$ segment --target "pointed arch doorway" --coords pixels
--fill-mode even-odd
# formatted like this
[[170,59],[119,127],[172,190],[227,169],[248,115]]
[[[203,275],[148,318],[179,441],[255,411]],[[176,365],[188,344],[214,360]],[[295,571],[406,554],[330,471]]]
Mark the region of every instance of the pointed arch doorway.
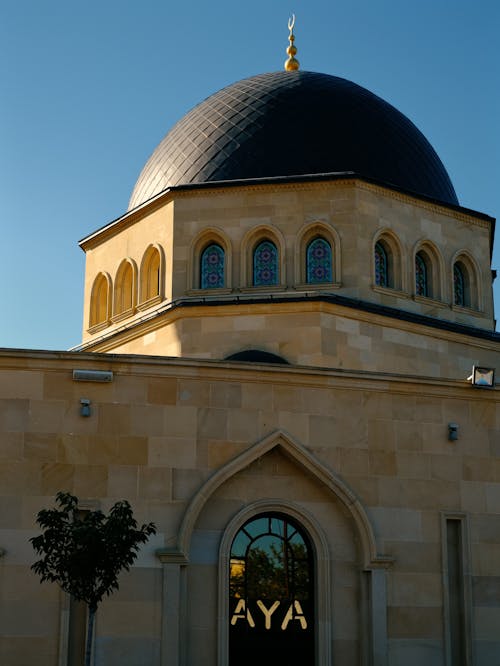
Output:
[[295,519],[278,512],[265,512],[252,517],[238,530],[231,545],[229,575],[229,666],[301,666],[315,663],[314,592],[314,558],[310,540],[306,532]]

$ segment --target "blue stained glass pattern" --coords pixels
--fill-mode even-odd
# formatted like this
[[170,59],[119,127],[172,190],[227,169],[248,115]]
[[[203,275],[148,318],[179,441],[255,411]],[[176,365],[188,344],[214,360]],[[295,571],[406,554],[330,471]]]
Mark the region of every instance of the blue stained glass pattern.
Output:
[[322,238],[317,238],[307,245],[306,260],[306,279],[307,283],[319,283],[332,282],[332,253],[330,244]]
[[465,297],[465,281],[464,274],[461,268],[458,264],[454,264],[453,272],[454,288],[454,304],[460,306],[466,306]]
[[427,297],[429,295],[428,286],[427,267],[424,259],[419,252],[415,257],[415,283],[416,295],[421,296]]
[[265,240],[258,244],[254,251],[253,258],[253,286],[265,286],[276,285],[279,283],[278,252],[276,246],[270,241]]
[[221,288],[225,286],[224,263],[224,251],[218,244],[211,244],[205,248],[201,256],[200,277],[200,285],[202,289],[206,289]]
[[388,261],[387,254],[384,248],[380,242],[377,242],[375,246],[375,251],[374,255],[375,263],[375,284],[379,286],[385,287],[389,287],[388,272]]

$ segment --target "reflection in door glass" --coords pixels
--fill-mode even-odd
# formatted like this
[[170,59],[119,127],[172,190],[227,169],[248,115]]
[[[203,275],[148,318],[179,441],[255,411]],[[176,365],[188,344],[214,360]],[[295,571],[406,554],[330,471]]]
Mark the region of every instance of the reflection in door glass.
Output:
[[268,513],[248,521],[235,536],[231,549],[230,566],[229,604],[230,666],[269,666],[301,666],[314,664],[314,618],[312,550],[306,533],[291,519],[281,514]]

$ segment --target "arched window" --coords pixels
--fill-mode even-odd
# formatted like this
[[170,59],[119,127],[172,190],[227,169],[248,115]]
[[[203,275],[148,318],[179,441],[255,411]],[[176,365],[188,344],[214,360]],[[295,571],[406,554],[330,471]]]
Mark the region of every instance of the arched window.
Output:
[[453,304],[463,307],[472,307],[471,289],[469,272],[461,261],[458,261],[453,264]]
[[279,275],[278,252],[276,245],[267,239],[258,244],[254,250],[253,257],[253,286],[266,286],[277,285],[279,282]]
[[289,364],[289,362],[282,357],[272,353],[257,349],[251,349],[239,352],[230,355],[225,358],[225,360],[234,361],[240,361],[258,363],[268,363]]
[[332,282],[332,250],[330,245],[323,237],[317,237],[308,244],[306,252],[306,282],[310,284],[319,283],[327,283]]
[[459,263],[455,263],[453,269],[453,274],[454,304],[460,306],[466,306],[466,280],[463,268]]
[[92,287],[89,323],[90,327],[105,323],[108,319],[109,314],[108,305],[109,285],[105,275],[101,273],[101,274],[97,276]]
[[406,277],[403,268],[405,263],[404,258],[404,250],[397,235],[390,229],[384,229],[378,231],[374,240],[372,260],[373,278],[373,286],[385,289],[392,289],[400,291],[406,291]]
[[200,288],[204,289],[223,288],[225,285],[225,255],[224,251],[220,245],[213,243],[204,248],[200,258]]
[[161,278],[161,257],[158,248],[154,247],[149,247],[144,256],[141,268],[141,302],[147,301],[160,295],[160,290],[161,286],[160,282]]
[[230,556],[229,607],[229,666],[253,666],[260,663],[296,666],[315,663],[314,628],[314,578],[312,549],[307,535],[294,520],[280,513],[265,513],[253,518],[243,525],[233,540]]
[[388,253],[382,242],[378,241],[375,245],[374,254],[375,276],[375,285],[383,287],[390,287],[389,268],[389,260]]
[[133,291],[134,287],[134,275],[132,266],[130,262],[124,261],[119,268],[116,279],[115,289],[114,312],[115,315],[120,314],[129,310],[134,306],[134,295]]
[[418,252],[415,256],[415,291],[416,295],[425,297],[430,296],[428,268],[428,264],[422,252]]

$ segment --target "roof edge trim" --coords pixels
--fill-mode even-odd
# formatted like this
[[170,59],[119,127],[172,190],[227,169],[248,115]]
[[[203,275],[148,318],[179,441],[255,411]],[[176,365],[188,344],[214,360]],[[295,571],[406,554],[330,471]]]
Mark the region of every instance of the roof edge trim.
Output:
[[492,243],[496,219],[488,214],[458,205],[445,202],[395,186],[367,176],[348,171],[346,172],[339,172],[258,178],[234,180],[212,181],[201,183],[185,184],[169,187],[132,209],[126,212],[78,241],[79,247],[84,251],[86,245],[103,233],[128,220],[132,221],[141,211],[160,203],[170,193],[189,191],[243,187],[247,186],[336,181],[343,180],[357,180],[378,186],[388,190],[395,191],[418,200],[424,201],[441,207],[484,220],[492,225]]
[[132,331],[144,324],[175,310],[199,306],[208,307],[263,304],[274,303],[322,302],[389,318],[455,334],[500,343],[500,332],[489,329],[470,326],[408,311],[335,294],[320,292],[288,295],[278,294],[270,294],[257,296],[249,295],[242,296],[238,295],[222,298],[180,298],[167,304],[158,310],[129,324],[125,324],[119,328],[72,347],[70,351],[87,351],[94,346],[114,339],[124,333]]

